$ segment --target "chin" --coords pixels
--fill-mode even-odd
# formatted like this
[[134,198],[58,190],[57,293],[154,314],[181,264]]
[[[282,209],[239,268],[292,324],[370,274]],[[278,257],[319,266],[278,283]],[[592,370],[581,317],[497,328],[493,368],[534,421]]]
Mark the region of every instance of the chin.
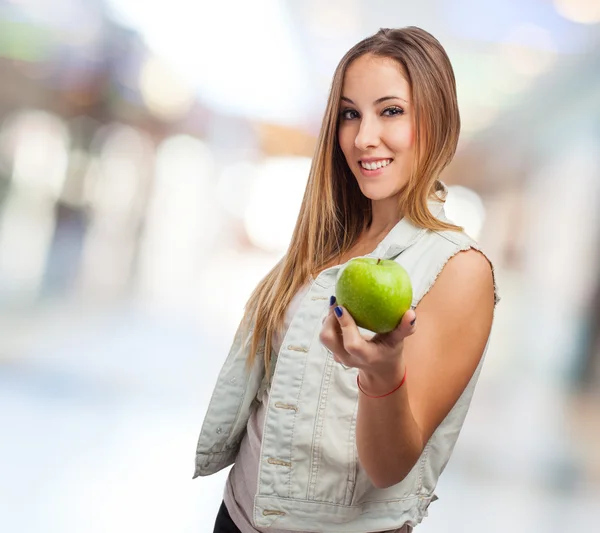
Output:
[[382,187],[381,185],[367,184],[362,184],[361,185],[359,181],[359,186],[362,193],[367,198],[372,201],[377,201],[384,200],[393,196],[397,195],[399,191],[390,189],[389,187]]

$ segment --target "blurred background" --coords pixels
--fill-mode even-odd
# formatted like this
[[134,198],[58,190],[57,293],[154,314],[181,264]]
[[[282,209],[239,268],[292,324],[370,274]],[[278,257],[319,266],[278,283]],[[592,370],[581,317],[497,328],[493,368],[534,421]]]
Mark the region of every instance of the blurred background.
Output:
[[349,46],[382,27],[421,26],[443,43],[455,67],[463,125],[458,154],[442,177],[451,189],[446,212],[480,241],[495,263],[501,297],[490,349],[466,425],[419,533],[598,532],[600,513],[600,0],[423,0],[419,2],[384,0],[233,0],[157,3],[128,0],[0,0],[0,465],[0,530],[12,533],[211,532],[227,472],[191,481],[196,441],[214,383],[251,290],[284,253],[298,212],[333,70]]

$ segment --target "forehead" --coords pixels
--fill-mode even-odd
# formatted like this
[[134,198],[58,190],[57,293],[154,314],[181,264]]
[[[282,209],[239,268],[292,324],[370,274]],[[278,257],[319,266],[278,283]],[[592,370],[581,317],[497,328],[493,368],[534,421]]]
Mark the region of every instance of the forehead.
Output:
[[410,86],[400,63],[391,58],[374,56],[370,54],[365,54],[352,62],[347,68],[344,77],[342,91],[344,96],[353,99],[362,97],[373,100],[386,95],[394,95],[406,99],[410,96]]

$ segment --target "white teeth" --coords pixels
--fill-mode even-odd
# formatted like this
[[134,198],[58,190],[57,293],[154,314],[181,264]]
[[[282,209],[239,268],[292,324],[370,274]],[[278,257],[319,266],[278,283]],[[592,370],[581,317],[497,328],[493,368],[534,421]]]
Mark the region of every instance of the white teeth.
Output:
[[386,159],[388,160],[380,160],[376,162],[363,162],[361,161],[360,163],[362,167],[368,170],[375,170],[386,166],[390,164],[392,160],[390,159]]

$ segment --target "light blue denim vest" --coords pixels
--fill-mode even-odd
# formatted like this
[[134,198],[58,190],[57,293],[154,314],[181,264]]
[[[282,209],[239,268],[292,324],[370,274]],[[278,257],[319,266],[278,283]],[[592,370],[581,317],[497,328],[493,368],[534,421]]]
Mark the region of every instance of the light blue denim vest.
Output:
[[[460,398],[429,440],[415,466],[402,482],[386,489],[375,489],[359,462],[356,445],[356,423],[358,400],[355,369],[346,370],[335,362],[319,340],[322,319],[328,311],[329,298],[334,292],[336,278],[343,264],[324,270],[312,283],[292,320],[277,358],[266,414],[253,518],[257,526],[301,531],[359,533],[395,529],[406,523],[414,527],[426,516],[429,504],[437,498],[433,490],[451,455],[466,416],[485,355]],[[202,427],[197,446],[195,477],[212,475],[233,463],[265,372],[261,352],[249,375],[244,369],[251,330],[241,324],[218,378]],[[414,285],[413,307],[426,294],[449,259],[459,252],[471,248],[480,249],[475,241],[464,233],[448,231],[435,232],[418,228],[403,218],[369,256],[395,260],[406,268]],[[437,218],[446,220],[442,202],[430,201],[430,209]]]

